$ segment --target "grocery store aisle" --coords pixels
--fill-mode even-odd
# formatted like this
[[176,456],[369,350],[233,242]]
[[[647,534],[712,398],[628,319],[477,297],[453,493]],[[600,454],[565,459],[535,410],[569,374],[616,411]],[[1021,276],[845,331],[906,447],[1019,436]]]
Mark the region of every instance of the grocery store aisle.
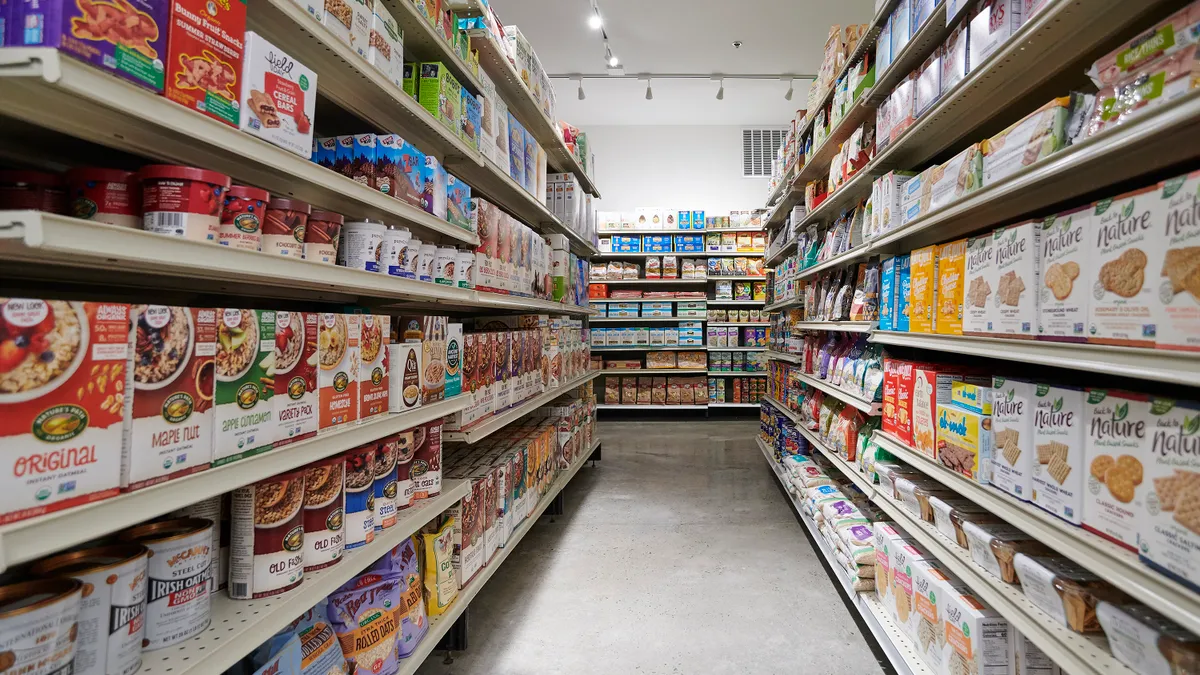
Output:
[[566,489],[566,516],[534,527],[470,606],[469,649],[447,666],[440,651],[432,654],[419,672],[423,675],[490,675],[658,673],[810,673],[860,675],[882,671],[797,522],[754,441],[758,421],[600,422],[603,459],[595,468],[584,467]]

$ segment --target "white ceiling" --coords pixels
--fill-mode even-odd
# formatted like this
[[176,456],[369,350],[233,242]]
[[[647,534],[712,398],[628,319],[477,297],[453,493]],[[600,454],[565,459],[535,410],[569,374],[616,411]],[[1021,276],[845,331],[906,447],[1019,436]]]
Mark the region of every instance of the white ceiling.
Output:
[[[811,75],[818,71],[830,25],[868,21],[874,12],[874,0],[744,0],[713,2],[690,0],[597,0],[611,45],[627,74],[657,73],[718,74],[780,74]],[[578,125],[685,124],[785,124],[806,101],[807,81],[797,81],[792,102],[783,98],[788,84],[775,80],[726,80],[724,101],[714,100],[718,84],[703,80],[655,80],[653,101],[645,101],[645,82],[584,80],[587,99],[579,102],[574,82],[555,81],[560,117]],[[504,23],[518,25],[536,51],[545,69],[552,74],[605,74],[602,35],[586,26],[590,10],[589,0],[489,0]],[[744,43],[739,50],[731,45],[736,39]]]

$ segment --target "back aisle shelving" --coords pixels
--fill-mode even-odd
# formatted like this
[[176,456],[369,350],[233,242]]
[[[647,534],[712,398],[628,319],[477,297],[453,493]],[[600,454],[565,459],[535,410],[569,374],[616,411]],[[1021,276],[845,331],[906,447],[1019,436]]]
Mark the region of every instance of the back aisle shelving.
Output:
[[[895,86],[930,58],[959,23],[974,16],[976,2],[946,22],[953,3],[940,3],[886,70],[853,101],[819,146],[769,195],[767,226],[774,232],[766,262],[774,269],[797,252],[796,242],[806,229],[823,227],[872,196],[872,181],[892,170],[918,171],[950,159],[973,143],[1000,132],[1049,100],[1073,90],[1096,91],[1083,74],[1096,59],[1150,29],[1187,3],[1048,0],[1024,15],[1021,27],[985,59],[970,63],[970,71],[813,209],[791,209],[805,201],[805,184],[828,177],[831,159],[856,128],[874,117]],[[1026,219],[1039,219],[1179,175],[1196,167],[1200,137],[1200,93],[1180,93],[1092,136],[1083,135],[1062,149],[863,242],[854,236],[854,247],[804,268],[789,267],[795,297],[776,296],[764,309],[773,314],[804,309],[802,285],[864,261],[875,264],[914,249],[979,234]],[[1200,360],[1195,352],[1035,339],[882,330],[876,321],[802,321],[792,317],[786,322],[793,335],[847,336],[913,361],[967,364],[986,373],[1082,386],[1117,388],[1196,400]],[[1192,586],[1152,568],[1134,552],[994,487],[966,477],[892,435],[875,430],[870,438],[907,470],[916,472],[1028,535],[1186,629],[1194,642],[1200,634],[1200,593]],[[1073,673],[1135,673],[1110,646],[1102,634],[1076,634],[1033,603],[1019,585],[1006,584],[975,563],[970,553],[906,506],[806,426],[805,416],[770,396],[763,401],[764,419],[781,419],[794,426],[810,450],[861,491],[921,549],[930,554],[1064,670]],[[805,369],[805,358],[774,340],[767,354],[781,381],[789,375],[810,393],[817,391],[869,416],[880,415],[887,404],[863,399]],[[883,1],[838,77],[852,70],[863,55],[876,53],[876,39],[899,2]],[[882,636],[866,618],[898,672],[914,672],[925,663],[905,658],[906,637]],[[810,111],[796,131],[799,139],[811,130],[816,111]],[[1088,477],[1089,466],[1075,464],[1092,492],[1105,486]],[[762,447],[776,473],[786,482],[774,450]],[[834,98],[832,88],[818,98],[826,108]],[[875,598],[863,593],[856,602],[869,605]],[[1151,641],[1146,649],[1157,655],[1158,647]],[[1083,440],[1071,451],[1083,453]]]
[[[6,295],[174,305],[274,307],[282,302],[295,311],[451,314],[460,317],[532,314],[581,318],[596,314],[596,309],[535,297],[438,284],[182,239],[39,210],[0,210],[0,249]],[[58,172],[67,166],[137,166],[159,162],[201,167],[231,176],[235,184],[251,185],[344,215],[346,221],[371,220],[408,227],[423,241],[473,250],[482,242],[473,232],[126,81],[51,48],[0,47],[0,142],[4,165]],[[264,0],[248,4],[246,25],[318,75],[316,128],[327,133],[396,132],[473,187],[473,195],[486,198],[540,234],[564,234],[572,252],[585,260],[597,251],[591,234],[563,223],[545,205],[475,147],[439,121],[396,84],[290,0]],[[16,579],[30,562],[109,539],[122,530],[414,427],[451,418],[478,402],[473,393],[464,394],[331,431],[251,457],[103,500],[0,525],[0,569]],[[303,584],[283,594],[255,600],[233,600],[223,591],[213,594],[210,626],[195,638],[145,654],[141,673],[219,673],[239,663],[267,639],[471,493],[471,481],[445,479],[439,495],[419,501],[370,544],[347,553],[340,564],[304,576]],[[512,68],[492,39],[475,35],[483,46],[482,70],[498,81],[499,94],[546,151],[550,170],[573,173],[587,193],[598,198],[598,189],[528,90],[511,78]],[[416,654],[402,662],[402,672],[414,672],[455,625],[465,626],[465,608],[543,512],[560,513],[562,490],[589,459],[598,456],[599,439],[562,469],[484,572],[463,588],[449,613],[434,620]],[[403,32],[405,57],[444,63],[470,93],[482,95],[481,79],[408,0],[385,1]],[[459,431],[446,431],[444,441],[475,443],[590,384],[597,374],[585,371],[572,379]]]

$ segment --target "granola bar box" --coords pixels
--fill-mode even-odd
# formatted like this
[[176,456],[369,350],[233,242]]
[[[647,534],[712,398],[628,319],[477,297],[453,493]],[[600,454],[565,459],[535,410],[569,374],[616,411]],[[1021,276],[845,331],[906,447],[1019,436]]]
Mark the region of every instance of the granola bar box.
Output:
[[312,123],[314,118],[317,87],[317,74],[256,33],[246,32],[244,64],[240,92],[240,129],[303,157],[310,157],[313,142]]
[[164,94],[171,100],[235,127],[240,123],[239,105],[247,8],[245,0],[173,0],[171,7],[168,37]]
[[1138,515],[1139,555],[1144,562],[1200,591],[1200,557],[1195,553],[1200,547],[1200,403],[1158,398],[1151,401],[1149,418],[1150,452],[1146,460],[1143,482],[1150,488],[1144,495],[1144,507]]
[[361,324],[359,315],[332,313],[321,313],[318,322],[318,347],[319,429],[325,429],[356,421],[358,413],[358,374],[357,367]]
[[131,359],[125,383],[126,430],[122,458],[121,487],[127,490],[134,490],[207,469],[213,457],[213,415],[215,362],[218,317],[216,309],[176,307],[157,305],[133,305],[130,310],[129,346]]
[[276,316],[275,349],[274,404],[279,427],[275,446],[285,445],[315,436],[319,427],[319,393],[317,383],[317,344],[319,314],[312,312],[279,311]]
[[46,1],[8,0],[7,7],[0,8],[0,19],[5,11],[11,12],[7,19],[11,41],[1,42],[7,46],[54,47],[79,59],[109,71],[126,80],[158,92],[163,90],[167,40],[168,3],[152,0],[52,0]]
[[273,400],[276,312],[267,310],[225,308],[218,310],[215,367],[216,378],[214,423],[216,428],[213,457],[214,467],[272,450],[278,429]]
[[129,305],[106,303],[82,303],[38,299],[0,298],[0,445],[9,477],[0,491],[0,522],[10,522],[106,498],[116,493],[120,483],[122,442],[129,330]]

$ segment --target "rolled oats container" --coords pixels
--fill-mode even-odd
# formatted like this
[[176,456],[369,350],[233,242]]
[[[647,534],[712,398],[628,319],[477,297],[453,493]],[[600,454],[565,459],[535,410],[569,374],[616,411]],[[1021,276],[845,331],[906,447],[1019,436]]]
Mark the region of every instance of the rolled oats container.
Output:
[[144,615],[147,595],[146,575],[150,551],[144,546],[132,543],[111,545],[62,554],[36,563],[30,570],[38,576],[72,578],[82,583],[82,593],[78,621],[79,629],[73,667],[75,675],[130,675],[140,668],[142,661],[142,644],[145,627]]
[[397,440],[394,435],[375,441],[374,490],[374,530],[379,532],[395,525],[397,517]]
[[374,542],[374,491],[375,443],[368,443],[345,453],[345,549],[350,550]]
[[330,211],[314,210],[310,214],[304,236],[304,255],[305,259],[325,264],[334,264],[338,259],[338,250],[344,219],[342,215]]
[[134,172],[102,168],[77,168],[66,172],[66,180],[70,213],[73,217],[141,230],[140,200],[139,186]]
[[311,207],[308,203],[293,199],[275,198],[269,202],[262,228],[262,252],[299,259],[304,257],[304,240]]
[[455,283],[459,288],[475,288],[474,273],[475,253],[470,251],[458,251],[456,255],[456,266],[454,271]]
[[68,213],[67,196],[61,176],[53,173],[11,170],[12,171],[0,171],[0,210],[40,210],[52,213],[63,214]]
[[434,268],[437,252],[437,246],[433,244],[422,244],[419,249],[418,272],[419,281],[434,282]]
[[212,545],[210,559],[209,592],[225,589],[227,584],[228,564],[229,517],[229,492],[225,494],[200,501],[170,514],[175,517],[196,518],[208,519],[214,523],[212,530]]
[[304,533],[304,568],[306,572],[328,567],[341,561],[345,547],[345,455],[340,455],[309,464],[306,468],[303,515]]
[[191,167],[168,165],[151,165],[142,168],[137,175],[142,185],[142,218],[143,230],[196,241],[216,242],[224,205],[224,195],[231,185],[230,177],[220,173]]
[[152,651],[184,641],[205,630],[210,623],[211,596],[209,589],[213,521],[199,518],[181,518],[142,524],[123,532],[119,537],[124,542],[139,543],[149,549],[147,573],[147,601],[145,615],[145,634],[142,642],[144,651]]
[[0,586],[0,673],[70,673],[75,654],[83,583],[74,579],[61,578],[38,580]]
[[418,239],[414,237],[409,240],[406,253],[406,257],[401,276],[408,279],[419,279],[419,269],[420,250],[423,243]]
[[399,227],[389,227],[384,234],[383,245],[383,259],[380,265],[386,273],[392,276],[402,277],[404,268],[407,261],[409,243],[411,239],[411,233],[407,228]]
[[455,271],[458,251],[455,247],[437,247],[435,256],[434,267],[434,280],[436,284],[451,286],[455,285]]
[[299,585],[303,581],[304,561],[304,537],[303,514],[305,469],[301,468],[235,490],[232,497],[229,596],[235,599],[256,599],[280,594]]
[[375,272],[381,271],[380,261],[382,252],[382,244],[384,235],[387,229],[383,223],[371,221],[358,221],[345,223],[342,230],[342,242],[339,254],[347,268]]
[[237,249],[261,251],[263,224],[270,196],[268,191],[246,186],[234,185],[226,193],[217,243]]

